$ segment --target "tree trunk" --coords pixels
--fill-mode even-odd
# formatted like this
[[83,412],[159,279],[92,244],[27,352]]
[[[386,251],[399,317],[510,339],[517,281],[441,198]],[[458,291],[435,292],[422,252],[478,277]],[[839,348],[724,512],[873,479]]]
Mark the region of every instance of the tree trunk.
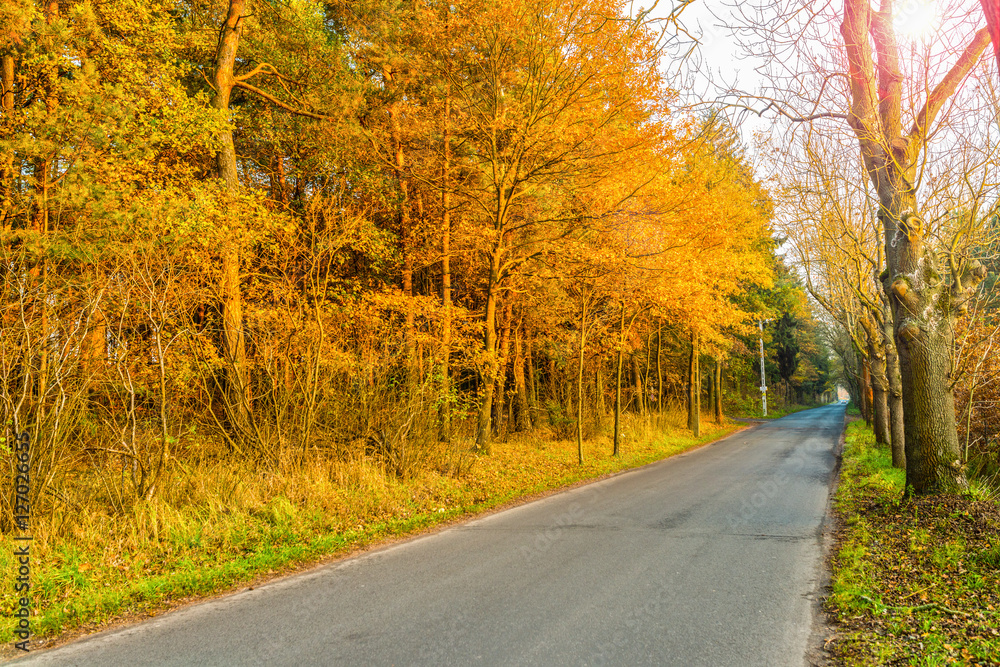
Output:
[[[389,108],[394,167],[397,184],[400,193],[399,220],[403,260],[401,280],[403,293],[407,300],[405,315],[404,334],[406,362],[410,383],[418,382],[420,378],[416,378],[415,338],[415,309],[413,285],[413,226],[410,205],[410,181],[405,175],[405,161],[398,105],[394,102]],[[385,67],[384,74],[387,81],[393,82],[393,73]]]
[[287,206],[287,186],[284,165],[284,157],[280,152],[276,152],[272,159],[272,168],[270,174],[270,196],[273,201],[277,202],[283,206]]
[[717,424],[722,424],[723,420],[722,397],[722,364],[720,359],[716,357],[715,362],[714,386],[715,390],[714,396],[715,400],[714,406],[715,414],[715,420]]
[[619,343],[617,351],[614,414],[613,455],[617,457],[620,453],[620,423],[622,407],[622,393],[623,355],[625,332],[625,303],[622,301],[621,308],[619,338]]
[[715,385],[715,377],[713,372],[708,379],[708,385],[707,389],[708,397],[708,403],[710,407],[714,408],[715,402],[715,394],[716,390]]
[[506,392],[507,388],[507,369],[509,365],[509,358],[511,331],[512,303],[508,297],[508,301],[503,310],[503,321],[499,344],[499,354],[498,369],[494,399],[494,434],[502,435],[508,430],[504,418],[504,414],[508,399]]
[[663,385],[662,362],[662,323],[658,325],[656,337],[657,341],[656,352],[657,391],[657,411],[662,413],[663,409]]
[[555,360],[550,357],[548,360],[548,367],[546,379],[547,398],[547,402],[562,405],[562,400],[559,394],[557,386],[557,369]]
[[584,462],[582,445],[583,435],[584,404],[583,397],[583,376],[585,352],[587,316],[587,297],[584,295],[581,316],[579,339],[579,347],[577,377],[577,410],[576,414],[577,418],[576,430],[578,450],[578,462],[581,466]]
[[652,386],[650,379],[652,368],[652,344],[653,332],[651,328],[647,335],[646,360],[644,379],[644,392],[643,396],[644,406],[643,414],[647,414],[650,409],[649,403],[650,401],[649,392]]
[[440,369],[442,401],[439,414],[441,422],[440,435],[442,441],[451,442],[451,416],[452,412],[450,362],[450,356],[452,344],[452,294],[450,256],[451,219],[450,148],[450,120],[451,102],[450,98],[451,88],[448,80],[445,94],[443,118],[441,197],[442,295],[443,314],[442,319],[442,344]]
[[477,428],[476,449],[489,453],[492,431],[491,421],[493,402],[493,391],[498,368],[496,345],[496,319],[497,293],[499,289],[499,256],[495,251],[491,256],[491,262],[487,285],[484,330],[484,345],[485,367],[480,376],[480,386],[481,392]]
[[530,342],[529,330],[525,328],[526,347],[527,369],[528,376],[529,396],[528,417],[529,427],[537,425],[538,397],[538,386],[537,371],[534,360],[534,356]]
[[861,367],[860,387],[861,393],[861,404],[860,408],[862,417],[870,427],[873,423],[873,412],[870,367],[870,361],[866,355],[860,355]]
[[[222,250],[222,281],[223,339],[227,364],[226,375],[227,410],[231,425],[238,433],[245,434],[249,424],[249,385],[246,375],[246,357],[242,310],[239,245],[236,239],[227,239]],[[227,16],[220,33],[213,79],[216,94],[211,104],[215,108],[228,113],[231,94],[235,82],[234,69],[236,55],[242,31],[242,21],[246,0],[230,0]],[[240,188],[232,129],[227,129],[219,134],[219,149],[216,155],[216,175],[223,183],[227,192],[236,195]]]
[[886,363],[884,349],[880,344],[880,337],[869,339],[870,376],[872,392],[874,429],[876,444],[883,446],[890,446],[891,438],[889,428],[888,383],[886,375]]
[[699,342],[697,334],[692,331],[691,338],[691,352],[689,360],[689,368],[688,423],[688,427],[696,438],[700,436],[700,383],[699,368],[698,364],[699,360]]
[[599,357],[596,361],[595,367],[594,380],[595,403],[594,408],[597,427],[599,430],[603,428],[603,415],[606,410],[604,382],[603,373],[604,369],[603,364],[604,359]]
[[523,353],[523,317],[514,330],[514,354],[513,369],[515,388],[515,430],[519,432],[527,432],[531,426],[529,411],[528,395],[525,378],[525,359]]
[[912,128],[902,128],[903,85],[898,45],[892,25],[891,4],[885,12],[875,12],[868,0],[845,0],[842,28],[848,63],[851,105],[848,121],[858,140],[864,165],[880,201],[878,216],[883,228],[887,269],[881,276],[891,307],[902,383],[907,487],[919,494],[956,492],[968,486],[962,469],[955,417],[951,361],[955,320],[986,273],[984,267],[955,253],[946,256],[946,271],[938,271],[936,253],[925,245],[931,230],[918,213],[915,184],[918,180],[919,158],[936,119],[991,42],[988,29],[979,30],[918,111]]
[[885,349],[886,363],[886,371],[888,383],[888,401],[890,420],[890,443],[892,454],[893,466],[905,470],[906,466],[904,421],[903,412],[902,385],[898,357],[893,336],[893,325],[890,313],[886,312],[881,325],[883,329],[883,344]]
[[635,409],[639,415],[646,415],[644,384],[639,361],[634,353],[632,358],[634,381],[634,385],[636,404]]
[[[0,169],[0,230],[5,232],[10,230],[12,224],[14,191],[14,150],[9,150],[4,152]],[[3,122],[13,127],[13,114],[15,101],[14,84],[15,63],[12,55],[2,55],[0,59],[0,112],[3,118]]]

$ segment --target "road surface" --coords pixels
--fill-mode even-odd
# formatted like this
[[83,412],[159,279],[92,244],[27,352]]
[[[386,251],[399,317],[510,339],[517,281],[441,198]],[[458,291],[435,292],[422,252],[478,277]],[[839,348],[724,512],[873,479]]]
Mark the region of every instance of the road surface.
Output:
[[804,665],[822,573],[822,533],[845,406],[831,405],[758,425],[715,444],[608,479],[263,586],[182,609],[131,627],[95,635],[57,649],[33,654],[13,664],[118,666],[163,665],[437,665]]

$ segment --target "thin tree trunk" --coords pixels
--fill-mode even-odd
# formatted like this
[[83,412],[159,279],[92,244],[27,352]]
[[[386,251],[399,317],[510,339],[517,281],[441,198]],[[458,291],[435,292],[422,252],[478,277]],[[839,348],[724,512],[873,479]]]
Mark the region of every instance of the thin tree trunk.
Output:
[[886,312],[881,323],[883,331],[882,342],[885,350],[886,364],[886,372],[888,383],[888,399],[890,430],[890,444],[892,455],[893,467],[906,470],[905,438],[902,387],[898,356],[893,335],[893,325],[890,312]]
[[442,304],[443,308],[441,365],[440,369],[442,394],[445,398],[441,403],[440,412],[441,426],[440,433],[442,441],[451,442],[451,419],[452,411],[450,365],[450,358],[452,343],[452,296],[450,250],[451,222],[451,194],[450,171],[451,151],[450,140],[451,86],[448,78],[445,95],[443,119],[441,202],[442,212],[441,221],[442,265]]
[[708,395],[708,403],[710,407],[714,408],[715,402],[715,395],[716,391],[715,378],[714,373],[709,376],[708,380],[708,385],[707,389]]
[[[9,150],[4,152],[3,158],[0,164],[0,230],[9,231],[12,227],[14,190],[14,150]],[[15,102],[14,84],[15,62],[12,55],[2,55],[0,59],[0,112],[3,118],[3,122],[13,129],[14,123],[13,114]]]
[[514,331],[514,354],[513,369],[515,388],[515,430],[519,432],[527,432],[531,425],[529,415],[528,395],[525,378],[525,359],[523,353],[523,317],[518,323]]
[[603,363],[604,359],[599,357],[596,361],[595,367],[594,380],[595,403],[594,407],[597,427],[599,430],[603,428],[603,417],[606,410],[604,391],[604,381],[603,374],[604,368]]
[[650,400],[649,393],[651,386],[650,380],[652,368],[652,342],[653,332],[651,328],[647,335],[646,357],[646,361],[644,377],[643,414],[648,414],[650,409],[649,404]]
[[584,461],[582,444],[583,438],[584,400],[583,399],[583,376],[585,352],[587,316],[587,297],[584,295],[581,316],[581,323],[579,337],[579,347],[577,377],[577,410],[576,414],[577,418],[576,430],[578,450],[578,462],[581,466]]
[[276,152],[272,158],[272,168],[269,176],[271,193],[270,196],[273,201],[277,202],[283,206],[287,206],[287,186],[284,165],[284,157],[280,152]]
[[699,364],[699,342],[697,334],[692,331],[691,340],[691,351],[689,363],[689,390],[688,403],[689,407],[688,422],[688,427],[696,438],[700,436],[700,385]]
[[625,304],[623,300],[621,307],[619,340],[616,363],[615,397],[614,410],[613,456],[618,456],[620,453],[620,424],[622,408],[622,392],[623,354],[625,334]]
[[663,413],[663,385],[662,362],[662,323],[660,323],[657,329],[656,340],[657,338],[656,356],[657,390],[657,411]]
[[635,409],[639,415],[646,415],[645,397],[644,384],[639,361],[636,355],[633,353],[632,358],[634,381],[636,404]]
[[529,426],[533,426],[537,425],[538,404],[538,380],[537,375],[538,371],[535,364],[529,331],[526,326],[525,330],[527,367],[529,391],[529,415],[528,413]]
[[546,378],[547,402],[561,405],[562,401],[557,388],[557,370],[555,360],[549,357],[548,362],[548,366]]
[[722,363],[718,356],[715,360],[715,373],[714,378],[715,396],[714,394],[715,402],[714,406],[715,414],[715,420],[717,424],[722,424],[723,420],[722,395]]
[[492,434],[491,420],[493,403],[493,391],[498,367],[496,345],[496,310],[499,285],[499,256],[495,251],[492,255],[486,293],[486,307],[484,327],[484,352],[486,360],[486,367],[480,378],[480,388],[482,392],[478,414],[476,448],[486,453],[489,453]]
[[[245,434],[249,425],[249,385],[246,375],[246,356],[243,326],[239,248],[237,239],[227,239],[222,250],[222,271],[223,339],[227,363],[226,376],[227,410],[231,424],[237,432]],[[230,0],[227,17],[221,29],[215,63],[213,82],[216,93],[212,103],[214,108],[228,113],[231,93],[235,83],[234,68],[237,50],[242,31],[242,21],[245,11],[245,0]],[[219,134],[219,149],[216,155],[216,174],[230,194],[237,194],[240,188],[232,129],[227,129]]]
[[871,380],[871,372],[870,361],[866,354],[861,356],[862,372],[861,380],[862,402],[862,416],[868,425],[872,426],[874,422],[873,395]]
[[[406,360],[411,384],[420,380],[416,376],[415,341],[415,310],[413,284],[414,261],[413,256],[413,227],[411,211],[410,183],[405,174],[405,158],[402,140],[402,135],[398,104],[392,103],[389,108],[394,167],[397,184],[400,193],[399,216],[403,262],[401,279],[403,294],[408,299],[405,312],[404,337]],[[385,79],[391,82],[395,78],[389,68],[384,68]]]
[[508,400],[506,393],[507,369],[509,365],[509,357],[511,333],[512,303],[509,298],[505,306],[499,346],[499,370],[497,375],[494,402],[494,433],[500,435],[504,434],[508,428],[503,417]]
[[884,349],[881,345],[881,337],[877,331],[872,331],[873,336],[868,340],[869,356],[869,366],[872,396],[873,419],[873,427],[876,443],[882,446],[890,446],[891,441],[888,399],[888,383],[886,375],[886,363]]
[[[46,406],[44,400],[48,392],[49,380],[49,355],[50,339],[48,311],[50,307],[47,280],[47,262],[44,258],[40,263],[33,266],[30,271],[32,276],[38,278],[42,287],[41,298],[37,301],[40,313],[39,321],[40,325],[39,347],[38,400],[36,423],[41,423],[46,410]],[[32,216],[32,229],[41,236],[47,236],[50,230],[50,172],[53,166],[49,159],[38,159],[34,166],[35,182],[34,186],[36,203]],[[49,120],[55,124],[59,103],[58,69],[55,61],[50,61],[44,68],[42,76],[46,113]],[[54,0],[47,0],[44,4],[45,22],[52,27],[59,18],[59,4]],[[47,46],[51,47],[50,38],[46,38]]]

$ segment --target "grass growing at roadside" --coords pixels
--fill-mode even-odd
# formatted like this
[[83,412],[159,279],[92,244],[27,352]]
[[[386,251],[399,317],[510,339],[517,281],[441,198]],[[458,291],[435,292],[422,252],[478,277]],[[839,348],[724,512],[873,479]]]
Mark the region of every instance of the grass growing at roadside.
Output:
[[848,425],[841,478],[836,504],[842,523],[833,564],[832,594],[826,603],[841,623],[833,651],[847,665],[889,665],[1000,664],[1000,509],[985,488],[975,485],[967,497],[926,497],[902,502],[906,474],[891,467],[891,455],[887,449],[876,447],[872,433],[862,421]]
[[[32,630],[36,637],[50,637],[78,627],[91,628],[114,619],[163,610],[184,599],[221,592],[308,563],[499,506],[516,499],[659,460],[726,435],[740,425],[703,423],[701,437],[696,440],[682,427],[683,415],[666,415],[657,423],[629,415],[622,457],[613,458],[607,434],[585,442],[585,465],[576,464],[576,442],[521,439],[495,445],[490,456],[475,456],[464,442],[429,452],[424,466],[406,480],[387,473],[377,461],[367,457],[344,461],[317,454],[301,467],[290,461],[274,470],[250,469],[227,461],[207,458],[175,470],[157,497],[116,515],[99,502],[102,492],[97,479],[80,478],[75,493],[60,510],[33,523],[32,564]],[[13,540],[7,535],[0,542],[0,583],[3,609],[8,619],[15,606]],[[13,626],[9,620],[0,630],[0,642],[10,644]]]

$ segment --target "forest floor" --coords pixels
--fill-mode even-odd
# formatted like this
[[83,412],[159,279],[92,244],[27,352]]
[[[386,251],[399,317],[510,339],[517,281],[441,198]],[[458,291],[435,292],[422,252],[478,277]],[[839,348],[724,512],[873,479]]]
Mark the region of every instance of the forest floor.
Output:
[[994,492],[976,483],[965,496],[934,496],[902,501],[906,474],[891,467],[890,451],[876,446],[872,433],[861,420],[848,425],[840,485],[835,499],[838,516],[837,546],[832,557],[832,594],[826,604],[835,622],[835,637],[827,646],[839,663],[847,665],[1000,665],[1000,510]]
[[[161,492],[152,499],[113,509],[108,501],[112,480],[81,476],[60,496],[64,502],[43,517],[33,519],[31,550],[31,649],[52,646],[110,626],[140,620],[196,600],[233,591],[473,516],[675,455],[726,436],[742,427],[739,423],[703,421],[701,438],[694,439],[684,426],[682,414],[644,418],[629,415],[621,455],[614,458],[607,426],[584,443],[585,464],[578,464],[576,441],[545,439],[543,431],[495,444],[490,455],[477,455],[464,443],[429,450],[407,476],[393,475],[382,462],[365,455],[347,461],[324,456],[263,470],[209,456],[177,461]],[[1,657],[11,657],[17,597],[13,594],[17,567],[11,535],[0,538],[0,585],[3,615],[9,620],[0,627]]]

